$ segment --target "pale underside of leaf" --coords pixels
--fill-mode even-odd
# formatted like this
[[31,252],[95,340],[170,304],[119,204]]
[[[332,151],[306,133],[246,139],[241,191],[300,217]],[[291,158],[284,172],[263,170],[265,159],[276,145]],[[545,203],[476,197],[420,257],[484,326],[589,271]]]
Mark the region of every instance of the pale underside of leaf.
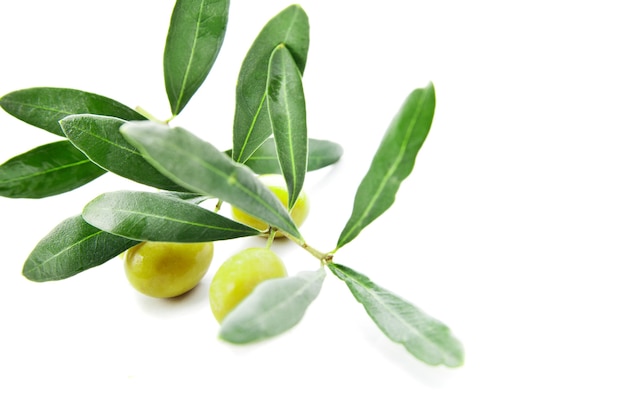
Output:
[[450,367],[457,367],[462,365],[464,356],[462,345],[451,333],[449,328],[437,320],[427,315],[407,301],[375,284],[363,275],[345,266],[330,263],[328,266],[335,275],[346,283],[353,295],[364,307],[368,314],[386,336],[393,341],[401,344],[416,358],[430,365],[444,365]]
[[221,338],[232,343],[250,343],[278,335],[292,328],[301,320],[310,304],[319,294],[325,275],[324,267],[316,271],[305,271],[291,277],[267,280],[258,285],[249,296],[242,301],[233,311],[226,316],[222,323],[220,334]]

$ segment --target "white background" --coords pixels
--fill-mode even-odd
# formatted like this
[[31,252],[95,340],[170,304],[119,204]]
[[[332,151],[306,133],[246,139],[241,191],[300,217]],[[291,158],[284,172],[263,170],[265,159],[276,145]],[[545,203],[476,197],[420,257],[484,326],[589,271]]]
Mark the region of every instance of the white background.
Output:
[[[83,205],[102,192],[136,186],[110,174],[76,191],[44,200],[0,200],[1,259],[0,292],[0,416],[243,415],[310,416],[329,415],[484,416],[625,415],[626,367],[625,303],[626,201],[626,75],[624,15],[619,1],[388,1],[301,0],[311,24],[311,47],[305,78],[310,136],[341,142],[346,154],[338,166],[309,175],[306,185],[313,209],[302,231],[311,245],[330,251],[350,213],[354,192],[389,122],[410,90],[434,82],[438,103],[433,127],[410,178],[403,184],[394,206],[335,256],[336,261],[351,266],[449,325],[466,347],[466,365],[454,370],[423,365],[382,335],[342,283],[329,275],[320,295],[297,328],[275,339],[249,347],[235,347],[219,341],[207,294],[210,279],[220,262],[240,247],[264,244],[258,239],[217,244],[215,261],[202,284],[186,296],[168,301],[145,298],[127,284],[119,259],[62,282],[35,284],[20,276],[22,264],[38,240],[60,221],[81,211]],[[162,79],[162,52],[173,1],[133,0],[98,2],[60,0],[0,3],[0,95],[32,86],[71,87],[106,95],[133,107],[139,104],[163,119],[170,115]],[[263,24],[290,3],[277,0],[234,0],[223,50],[205,84],[173,124],[185,127],[224,150],[230,147],[236,78],[242,58]],[[58,138],[0,113],[0,161]],[[280,244],[276,247],[292,272],[316,268],[316,261],[301,249]]]

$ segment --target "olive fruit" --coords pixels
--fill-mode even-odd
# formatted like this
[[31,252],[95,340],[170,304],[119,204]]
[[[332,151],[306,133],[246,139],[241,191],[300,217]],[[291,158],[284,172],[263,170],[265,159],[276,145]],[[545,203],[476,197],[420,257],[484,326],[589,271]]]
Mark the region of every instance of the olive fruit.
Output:
[[126,275],[131,285],[140,292],[151,297],[162,298],[174,297],[187,292],[196,286],[205,275],[213,258],[214,246],[212,242],[190,243],[158,242],[143,242],[129,249],[126,253],[124,259],[124,264]]
[[[258,177],[278,198],[285,208],[288,204],[288,192],[285,183],[281,176],[277,175],[262,175]],[[308,197],[303,190],[298,197],[290,213],[292,219],[297,227],[301,226],[307,217],[309,212],[309,202]],[[245,224],[258,230],[264,231],[268,229],[268,224],[257,218],[248,214],[244,211],[236,207],[232,207],[232,211],[233,219],[241,223]],[[282,233],[278,232],[275,237],[283,237]]]
[[216,320],[220,322],[246,297],[247,297],[258,284],[269,279],[287,277],[287,272],[284,263],[274,252],[267,248],[248,248],[232,256],[225,261],[216,272],[212,280],[209,291],[210,305]]

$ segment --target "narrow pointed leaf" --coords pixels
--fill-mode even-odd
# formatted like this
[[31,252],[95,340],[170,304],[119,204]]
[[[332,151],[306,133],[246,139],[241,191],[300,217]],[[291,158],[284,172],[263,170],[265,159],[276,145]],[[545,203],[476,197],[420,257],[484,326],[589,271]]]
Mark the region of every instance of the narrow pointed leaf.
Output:
[[0,196],[15,198],[43,198],[73,190],[103,175],[106,171],[95,165],[81,152],[67,140],[63,140],[40,146],[10,159],[0,166]]
[[67,278],[89,269],[100,265],[122,253],[139,242],[112,235],[96,228],[85,222],[81,216],[74,216],[63,221],[39,242],[26,260],[23,269],[24,276],[30,280],[40,282],[59,280]]
[[297,5],[292,5],[283,10],[266,24],[257,37],[248,52],[242,64],[238,79],[236,93],[236,102],[233,137],[233,159],[238,162],[244,163],[254,152],[270,135],[272,130],[266,103],[267,79],[268,68],[270,57],[277,45],[284,44],[289,49],[301,73],[304,72],[309,46],[309,26],[308,17],[302,8]]
[[126,121],[108,116],[86,115],[73,115],[65,118],[60,121],[61,126],[68,139],[90,159],[96,164],[106,170],[139,183],[165,190],[176,191],[184,191],[185,189],[162,174],[146,161],[137,149],[128,143],[119,130]]
[[357,189],[352,214],[338,240],[337,249],[352,240],[368,225],[388,209],[393,203],[397,192],[402,182],[412,172],[417,154],[426,138],[432,123],[435,107],[435,94],[433,85],[429,84],[426,88],[414,90],[408,97],[388,129],[375,155],[368,171]]
[[142,120],[146,118],[132,109],[112,99],[100,95],[73,89],[46,87],[36,87],[12,92],[0,98],[0,106],[11,115],[27,123],[60,136],[65,136],[58,122],[66,116],[76,114],[91,114],[117,117],[126,120]]
[[240,344],[255,342],[278,335],[292,328],[301,320],[310,304],[319,294],[325,275],[324,267],[318,270],[302,272],[291,277],[267,280],[258,285],[235,309],[226,316],[221,325],[220,337],[228,342]]
[[224,240],[248,236],[259,235],[259,231],[203,208],[195,204],[160,193],[155,193],[136,191],[118,191],[103,194],[97,197],[85,206],[82,216],[87,222],[100,229],[113,234],[136,240],[179,242],[200,242]]
[[[309,138],[307,171],[309,172],[321,169],[336,163],[341,157],[343,153],[343,148],[338,144],[332,141],[315,139]],[[260,175],[267,174],[282,174],[281,168],[278,159],[274,138],[270,138],[258,148],[252,156],[246,160],[245,164],[249,167],[256,173]],[[232,156],[232,150],[227,150],[226,154]]]
[[288,209],[292,208],[302,190],[307,170],[308,154],[308,143],[306,119],[306,106],[300,71],[286,46],[282,43],[274,51],[270,59],[267,87],[268,99],[267,103],[279,161],[288,191]]
[[218,55],[224,39],[228,18],[229,0],[177,0],[171,18],[164,54],[164,73],[166,90],[173,116],[179,114],[207,77]]
[[208,142],[203,141],[182,128],[171,128],[154,122],[128,122],[121,127],[121,133],[142,153],[143,157],[162,173],[188,190],[202,194],[214,196],[237,207],[245,208],[246,212],[297,238],[302,238],[289,214],[278,198],[258,179],[254,172],[244,165],[235,162]]
[[419,309],[396,295],[380,287],[371,281],[365,276],[347,267],[337,264],[331,263],[327,265],[332,273],[345,282],[354,296],[363,306],[368,314],[386,336],[393,341],[401,344],[416,358],[430,365],[444,365],[450,367],[457,367],[463,365],[464,355],[462,344],[451,334],[450,330],[446,325],[427,315]]

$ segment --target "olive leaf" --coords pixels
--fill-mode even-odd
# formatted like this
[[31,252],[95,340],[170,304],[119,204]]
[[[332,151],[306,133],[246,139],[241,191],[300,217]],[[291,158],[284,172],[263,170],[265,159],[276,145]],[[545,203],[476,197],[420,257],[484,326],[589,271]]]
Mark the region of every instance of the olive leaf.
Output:
[[[332,141],[309,138],[307,171],[309,172],[321,169],[336,163],[340,159],[343,154],[343,148],[337,143]],[[260,175],[269,174],[282,174],[282,172],[278,159],[274,138],[270,136],[244,163],[256,173]],[[229,156],[233,155],[231,149],[224,152]]]
[[185,191],[184,187],[177,184],[162,174],[146,161],[137,149],[128,143],[119,130],[125,121],[114,117],[93,115],[72,115],[61,120],[60,124],[67,138],[94,163],[106,170],[139,183],[165,190],[176,191]]
[[164,53],[164,74],[166,90],[173,116],[179,114],[205,80],[213,65],[221,48],[225,35],[228,18],[229,0],[177,0],[172,13]]
[[63,140],[40,146],[10,159],[0,166],[0,196],[15,198],[43,198],[67,192],[86,184],[104,174],[106,171],[95,165],[81,152],[67,140]]
[[122,253],[139,242],[110,234],[96,228],[85,222],[81,216],[74,216],[65,220],[58,225],[42,239],[38,243],[26,260],[23,267],[23,275],[30,280],[40,282],[59,280],[67,278],[89,269],[100,265]]
[[233,159],[238,162],[244,163],[254,152],[270,135],[272,130],[266,103],[267,93],[267,78],[269,62],[271,54],[278,45],[283,44],[289,49],[301,73],[304,72],[309,46],[309,26],[308,17],[302,8],[298,5],[292,5],[283,10],[269,21],[262,29],[250,48],[243,62],[239,73],[236,90],[236,102],[233,132]]
[[356,300],[362,304],[368,314],[386,336],[393,341],[401,344],[416,358],[430,365],[444,365],[450,367],[457,367],[463,364],[464,353],[461,343],[452,335],[450,330],[446,325],[427,315],[407,301],[375,284],[364,275],[345,266],[329,262],[328,266],[331,272],[346,283]]
[[256,286],[254,290],[227,315],[222,322],[219,336],[226,341],[239,344],[254,342],[281,334],[296,325],[301,320],[310,304],[319,294],[325,275],[325,269],[321,268],[316,271],[304,271],[290,277],[273,279],[265,281]]
[[146,118],[134,110],[112,99],[99,95],[74,89],[45,87],[36,87],[12,92],[0,98],[0,106],[11,115],[27,123],[60,136],[65,136],[58,122],[66,116],[76,114],[90,114],[111,116],[126,120],[142,120]]
[[435,105],[435,92],[432,83],[425,88],[414,90],[408,97],[388,129],[372,161],[368,171],[357,189],[352,213],[338,240],[337,248],[340,248],[352,240],[368,225],[388,209],[393,203],[397,192],[402,182],[411,172],[414,166],[416,157],[429,132],[434,115]]
[[254,172],[244,165],[236,163],[209,143],[198,138],[191,133],[179,127],[173,128],[154,122],[130,122],[123,125],[120,130],[127,140],[139,150],[147,161],[169,178],[191,191],[216,197],[237,207],[245,208],[246,212],[297,238],[301,238],[299,231],[285,208],[277,197],[258,179]]
[[155,193],[139,191],[117,191],[102,194],[91,201],[84,207],[82,215],[87,222],[96,227],[109,233],[136,240],[179,242],[199,242],[225,240],[248,236],[259,235],[259,231],[210,211],[190,202],[161,193]]
[[302,190],[307,170],[308,154],[308,143],[306,119],[306,106],[300,71],[285,44],[280,44],[273,52],[270,58],[267,86],[267,104],[276,145],[278,158],[287,187],[288,195],[288,209],[292,208]]

